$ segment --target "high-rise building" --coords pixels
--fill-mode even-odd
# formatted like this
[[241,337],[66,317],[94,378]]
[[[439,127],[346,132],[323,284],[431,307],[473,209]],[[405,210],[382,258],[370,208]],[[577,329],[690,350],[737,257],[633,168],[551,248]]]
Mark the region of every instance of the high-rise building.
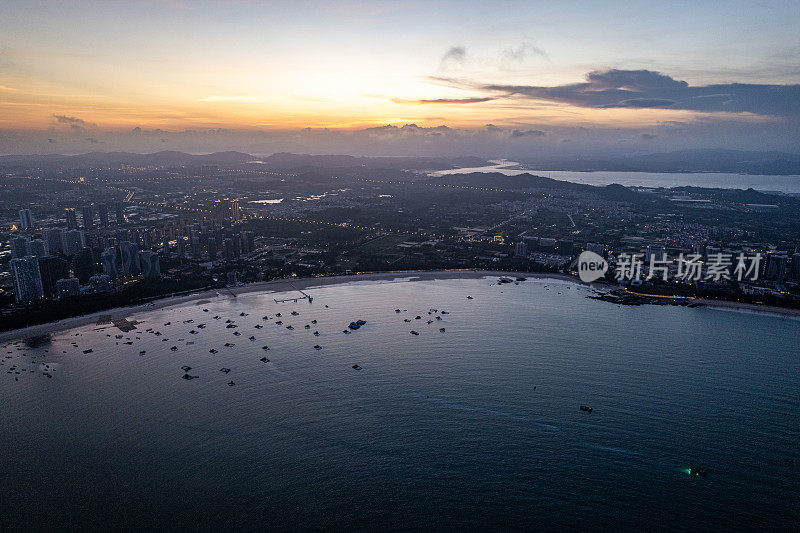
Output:
[[17,303],[30,303],[38,300],[43,297],[42,281],[37,258],[34,256],[24,256],[26,257],[12,259],[9,263],[10,268],[14,282],[14,288]]
[[77,253],[84,245],[84,239],[83,232],[79,230],[69,230],[62,233],[62,250],[65,256],[71,256]]
[[764,279],[770,281],[774,281],[778,283],[785,281],[788,261],[788,257],[785,255],[780,255],[772,253],[766,255],[766,258],[764,268]]
[[116,223],[121,225],[125,223],[124,206],[122,202],[117,202],[114,204],[115,212]]
[[75,209],[69,208],[66,211],[67,226],[69,230],[74,230],[78,229],[77,217]]
[[250,231],[241,231],[242,249],[242,253],[248,253],[253,252],[255,247],[255,236],[254,232]]
[[238,198],[230,201],[229,207],[230,217],[234,222],[240,220],[241,216]]
[[121,260],[122,270],[125,275],[138,275],[141,271],[139,260],[139,251],[137,245],[128,241],[122,241],[118,246]]
[[40,258],[50,255],[48,251],[47,245],[45,241],[41,239],[32,239],[29,244],[30,250],[30,254]]
[[56,296],[59,300],[73,296],[78,296],[81,292],[81,285],[77,278],[62,278],[56,282]]
[[139,253],[142,274],[148,278],[160,278],[160,270],[159,257],[158,253],[150,251],[143,251]]
[[76,278],[83,284],[87,283],[92,276],[96,273],[95,259],[92,251],[90,248],[84,247],[73,256],[73,271]]
[[527,244],[523,241],[518,241],[515,245],[514,255],[518,257],[526,257],[528,254],[528,249]]
[[76,278],[65,278],[57,280],[56,288],[56,296],[61,299],[80,295],[80,281]]
[[225,259],[229,261],[234,260],[236,257],[235,247],[233,239],[229,238],[225,238],[223,242],[224,248]]
[[209,238],[207,243],[208,257],[210,261],[215,261],[218,251],[216,238]]
[[23,209],[19,211],[20,223],[20,227],[23,229],[29,229],[33,228],[33,218],[32,213],[30,209]]
[[88,230],[92,228],[94,224],[93,207],[92,205],[87,205],[82,207],[81,211],[82,213],[83,224],[84,230]]
[[101,260],[103,268],[103,274],[107,275],[111,279],[115,279],[118,274],[118,266],[117,253],[114,248],[108,248],[103,252],[101,254]]
[[49,228],[44,230],[43,234],[44,238],[47,243],[47,247],[50,254],[62,253],[62,230],[59,228]]
[[89,281],[91,285],[94,292],[103,293],[111,292],[113,286],[110,276],[104,274],[100,274],[91,277]]
[[9,243],[10,245],[11,257],[14,259],[22,258],[30,254],[30,238],[27,236],[18,235],[11,238]]
[[791,271],[794,281],[800,282],[800,253],[795,253],[792,257]]
[[231,238],[233,242],[235,257],[239,257],[242,253],[242,239],[241,234],[237,233],[233,234]]
[[186,246],[185,237],[179,235],[176,240],[176,252],[179,257],[184,257],[186,254]]
[[67,262],[63,258],[50,256],[38,258],[38,264],[41,278],[42,290],[43,294],[48,297],[52,297],[56,295],[57,281],[68,276]]
[[98,211],[100,226],[104,227],[109,225],[109,221],[108,208],[106,204],[98,204]]

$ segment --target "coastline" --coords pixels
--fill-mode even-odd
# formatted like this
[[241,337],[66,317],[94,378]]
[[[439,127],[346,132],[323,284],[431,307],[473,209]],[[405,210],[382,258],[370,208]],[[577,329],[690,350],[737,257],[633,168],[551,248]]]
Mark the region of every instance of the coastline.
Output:
[[[197,305],[202,301],[230,294],[236,296],[255,292],[280,293],[357,282],[393,281],[399,279],[406,279],[410,282],[417,281],[430,281],[442,279],[477,279],[492,276],[519,277],[564,281],[581,285],[596,286],[592,283],[587,284],[574,277],[555,273],[459,269],[455,270],[368,272],[348,275],[282,279],[248,284],[242,286],[208,290],[200,292],[160,299],[144,304],[116,308],[68,318],[55,322],[35,325],[20,329],[0,332],[0,342],[5,342],[56,333],[69,329],[96,324],[99,317],[109,317],[113,321],[130,318],[137,314],[193,302]],[[691,301],[703,307],[753,312],[780,316],[800,318],[800,309],[785,308],[719,300],[698,299]]]

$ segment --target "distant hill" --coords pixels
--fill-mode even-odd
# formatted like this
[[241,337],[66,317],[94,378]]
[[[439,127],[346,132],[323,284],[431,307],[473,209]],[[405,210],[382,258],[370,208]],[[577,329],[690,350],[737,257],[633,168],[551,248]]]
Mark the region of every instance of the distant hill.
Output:
[[800,155],[773,151],[749,151],[706,149],[695,149],[633,156],[585,159],[565,158],[533,159],[522,162],[536,170],[601,171],[675,172],[719,172],[749,174],[780,175],[800,175]]
[[39,155],[14,155],[0,156],[0,166],[9,167],[28,167],[39,166],[50,167],[79,168],[91,166],[115,166],[123,164],[141,167],[150,166],[169,167],[207,165],[237,165],[251,161],[255,158],[248,154],[230,151],[199,155],[190,154],[176,151],[163,151],[146,155],[126,152],[95,152],[79,155],[61,155],[57,154]]
[[490,164],[481,158],[473,157],[361,157],[345,155],[313,155],[288,153],[282,152],[260,159],[271,168],[282,169],[340,168],[366,168],[375,169],[398,168],[414,170],[441,170],[474,166],[482,166]]

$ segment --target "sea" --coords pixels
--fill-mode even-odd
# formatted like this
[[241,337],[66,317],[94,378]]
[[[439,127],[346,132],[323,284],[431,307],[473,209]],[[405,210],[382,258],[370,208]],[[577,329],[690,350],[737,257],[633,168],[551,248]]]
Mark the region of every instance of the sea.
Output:
[[800,175],[759,175],[711,172],[695,173],[624,172],[616,171],[595,171],[531,170],[516,162],[505,160],[495,160],[491,165],[478,167],[453,169],[431,172],[430,175],[435,177],[447,175],[478,172],[491,173],[495,172],[511,176],[526,173],[569,182],[599,186],[618,184],[629,187],[665,188],[684,187],[694,187],[732,189],[746,189],[751,188],[758,191],[796,195],[800,194]]
[[[794,530],[800,522],[800,351],[800,320],[788,317],[705,308],[648,305],[622,306],[593,299],[590,287],[543,278],[498,285],[498,277],[417,281],[412,277],[384,281],[353,282],[306,289],[311,301],[298,292],[220,293],[201,300],[130,315],[137,328],[125,333],[111,323],[87,325],[35,338],[6,341],[0,351],[0,530],[229,529],[299,531],[330,529],[353,531],[455,530]],[[358,319],[367,323],[355,330],[347,326]]]

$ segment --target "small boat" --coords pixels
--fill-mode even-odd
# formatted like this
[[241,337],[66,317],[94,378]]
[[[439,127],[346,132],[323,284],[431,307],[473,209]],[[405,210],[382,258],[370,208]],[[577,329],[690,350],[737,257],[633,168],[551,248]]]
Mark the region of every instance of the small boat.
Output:
[[262,362],[266,363],[270,361],[268,358],[264,357],[263,357],[259,360]]
[[237,336],[241,336],[241,333],[237,331],[236,331],[232,333],[234,334],[232,335]]
[[139,355],[144,355],[147,353],[145,352],[147,351],[143,350],[141,351],[140,351]]
[[359,364],[356,364],[352,365],[352,368],[358,370],[362,369],[363,368],[358,365]]
[[286,325],[286,329],[290,330],[294,330],[293,326],[292,325],[288,325],[287,327]]
[[404,319],[404,322],[408,323],[411,322],[411,319]]
[[361,326],[362,325],[355,323],[357,322],[351,322],[348,326],[349,329],[355,330],[359,329]]
[[262,329],[263,327],[262,325],[258,324],[254,325],[255,329]]
[[269,346],[265,345],[266,346],[262,346],[262,350],[268,350],[270,349]]
[[395,313],[399,313],[402,311],[399,309],[395,309]]
[[196,379],[200,376],[194,376],[190,375],[187,373],[182,376],[182,379],[189,380]]
[[468,299],[472,300],[474,298],[471,296],[467,296],[467,300]]
[[239,316],[247,316],[247,313],[243,312],[241,312]]
[[315,345],[314,347],[316,350],[320,350],[323,348],[319,345]]
[[418,335],[420,334],[416,331],[412,330],[410,333],[413,335],[419,336]]
[[296,311],[292,311],[291,314],[293,316],[297,316],[300,314]]
[[440,332],[444,332],[446,331],[445,328],[440,328],[439,330]]
[[314,334],[314,336],[320,336],[320,332],[318,331],[316,331],[312,334]]
[[218,353],[218,350],[214,349],[212,349],[208,351],[210,352],[208,353],[214,354]]
[[236,345],[233,343],[225,343],[224,346],[227,347],[232,347]]
[[182,366],[181,369],[185,372],[187,372],[193,368],[189,366]]
[[692,467],[690,469],[690,475],[693,475],[701,477],[705,477],[709,474],[708,473],[705,469]]
[[209,312],[209,310],[208,309],[204,309],[201,311],[205,312]]
[[232,329],[237,328],[237,325],[233,324],[229,324],[225,327],[228,329]]
[[228,368],[221,368],[220,371],[227,374],[228,373],[230,372],[230,369]]
[[310,324],[307,324],[303,327],[306,329],[310,329]]
[[253,336],[251,336],[250,335],[249,340],[253,341],[257,339]]
[[315,324],[317,324],[317,320],[315,319],[310,323]]
[[280,313],[276,313],[275,317],[276,315],[276,317],[280,317],[283,315]]
[[83,354],[88,354],[93,352],[93,349],[85,349],[87,350],[83,350]]
[[348,330],[343,330],[343,333],[345,334],[349,334],[352,332]]
[[581,411],[584,411],[590,413],[593,411],[593,408],[589,406],[583,405],[581,405],[580,408]]
[[283,322],[279,320],[274,323],[277,325],[282,325],[283,323]]
[[234,386],[235,384],[235,382],[231,380],[230,382],[229,380],[228,384],[227,382],[228,386]]
[[174,346],[170,348],[173,351],[177,351],[178,349],[178,347],[176,346]]

